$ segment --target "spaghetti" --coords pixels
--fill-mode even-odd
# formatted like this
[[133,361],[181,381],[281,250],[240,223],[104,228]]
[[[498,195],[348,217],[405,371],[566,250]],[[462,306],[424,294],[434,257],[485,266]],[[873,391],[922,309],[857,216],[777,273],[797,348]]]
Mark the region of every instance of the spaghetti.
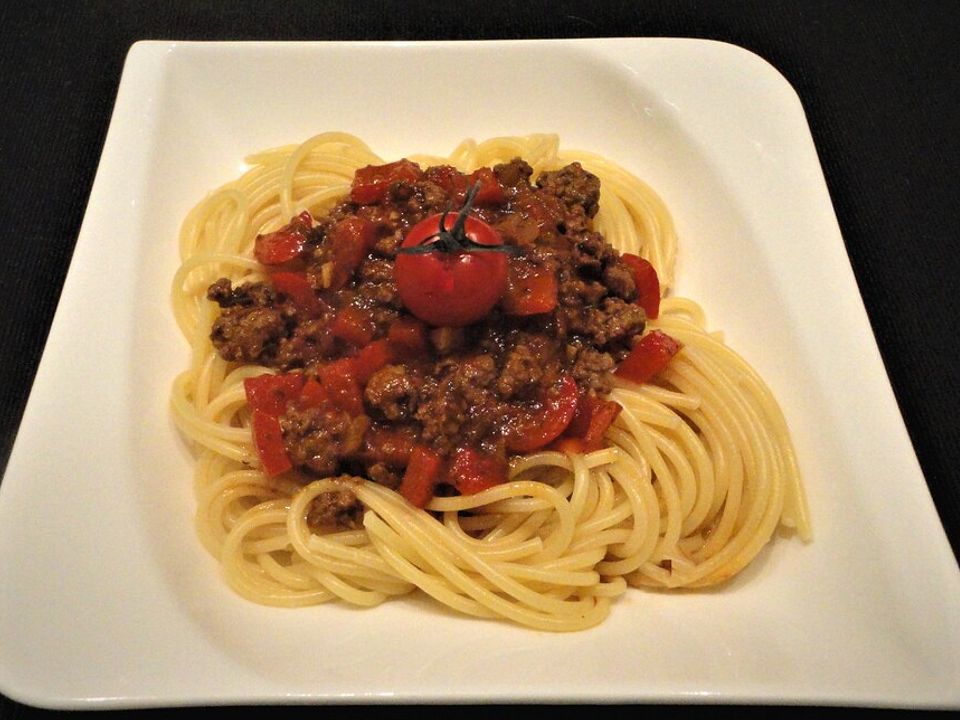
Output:
[[[243,380],[272,371],[268,368],[225,361],[209,340],[218,307],[207,299],[206,288],[219,277],[248,283],[266,279],[263,267],[253,259],[254,240],[306,210],[321,216],[348,194],[356,169],[384,162],[357,138],[341,133],[324,133],[300,145],[268,150],[249,157],[250,171],[207,197],[188,214],[179,237],[182,263],[173,280],[172,302],[178,325],[192,347],[190,367],[174,381],[171,403],[177,425],[196,450],[197,530],[206,549],[221,561],[228,583],[242,596],[262,604],[292,607],[337,600],[365,607],[418,590],[464,615],[507,620],[543,631],[573,631],[597,625],[608,615],[611,603],[629,587],[700,588],[723,582],[747,566],[782,525],[808,541],[810,528],[796,461],[783,414],[762,379],[735,353],[707,330],[703,312],[692,300],[670,297],[677,244],[669,211],[651,188],[607,159],[581,152],[560,151],[554,134],[461,143],[449,157],[411,156],[422,164],[449,164],[464,172],[522,157],[537,174],[577,161],[600,178],[603,190],[594,226],[616,250],[641,255],[656,268],[664,295],[658,319],[647,321],[648,330],[663,330],[684,346],[654,383],[639,385],[618,380],[609,396],[624,408],[605,435],[609,447],[583,455],[541,450],[512,460],[508,482],[472,495],[434,498],[420,510],[386,486],[343,475],[304,483],[283,474],[270,479],[258,468]],[[362,528],[316,533],[307,524],[309,505],[319,494],[349,487],[363,506]]]

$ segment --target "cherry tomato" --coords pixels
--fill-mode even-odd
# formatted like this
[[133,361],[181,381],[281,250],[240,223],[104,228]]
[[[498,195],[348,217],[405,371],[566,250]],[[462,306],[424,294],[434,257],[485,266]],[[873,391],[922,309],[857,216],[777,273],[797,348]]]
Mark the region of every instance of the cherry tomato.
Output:
[[[400,297],[404,304],[416,317],[433,326],[463,326],[476,322],[488,314],[504,292],[507,282],[508,257],[502,252],[472,251],[467,248],[453,252],[441,250],[419,254],[398,254],[395,266],[395,278]],[[440,231],[441,217],[446,230],[450,230],[456,219],[455,213],[433,215],[417,224],[409,231],[402,244],[403,249],[435,242],[435,237]],[[475,243],[490,246],[502,246],[502,239],[491,226],[475,217],[467,215],[464,226],[465,235]]]

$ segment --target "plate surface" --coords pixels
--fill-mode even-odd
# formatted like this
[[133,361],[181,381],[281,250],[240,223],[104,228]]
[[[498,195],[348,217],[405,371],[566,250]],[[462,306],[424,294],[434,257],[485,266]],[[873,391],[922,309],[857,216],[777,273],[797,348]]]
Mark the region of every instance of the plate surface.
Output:
[[[106,144],[66,284],[0,494],[0,691],[26,703],[73,708],[264,702],[514,701],[819,703],[960,707],[960,578],[889,386],[854,280],[800,102],[789,84],[766,62],[735,46],[701,40],[608,39],[463,43],[137,43],[128,56]],[[680,241],[677,291],[703,304],[711,324],[765,376],[784,407],[806,480],[816,540],[776,539],[740,577],[717,591],[677,594],[629,591],[600,628],[574,635],[554,635],[449,615],[423,600],[403,599],[370,611],[330,605],[300,611],[259,607],[235,597],[193,532],[192,459],[167,414],[169,385],[188,359],[168,306],[168,288],[177,264],[175,241],[180,221],[205,192],[241,174],[245,154],[335,128],[357,134],[385,159],[418,152],[447,153],[463,138],[556,131],[564,145],[613,157],[657,188],[675,214]]]

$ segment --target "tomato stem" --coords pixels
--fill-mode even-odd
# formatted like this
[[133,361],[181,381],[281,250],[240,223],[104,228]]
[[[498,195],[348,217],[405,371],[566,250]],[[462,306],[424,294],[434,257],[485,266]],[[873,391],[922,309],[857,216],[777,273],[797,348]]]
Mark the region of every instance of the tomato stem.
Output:
[[439,223],[439,232],[425,239],[424,243],[414,246],[401,248],[396,252],[404,254],[424,254],[434,252],[458,253],[467,252],[494,252],[515,253],[520,251],[519,247],[511,245],[488,245],[476,242],[469,237],[464,230],[467,218],[481,185],[479,181],[471,186],[467,192],[463,206],[457,215],[453,227],[449,230],[444,226],[446,216],[450,213],[449,209],[442,214]]

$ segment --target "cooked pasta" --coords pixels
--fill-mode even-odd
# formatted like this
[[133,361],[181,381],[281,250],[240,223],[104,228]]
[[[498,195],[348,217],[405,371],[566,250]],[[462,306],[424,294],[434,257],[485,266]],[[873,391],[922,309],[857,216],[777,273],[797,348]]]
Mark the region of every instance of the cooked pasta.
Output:
[[[616,250],[640,255],[655,267],[664,297],[658,318],[647,321],[647,330],[662,330],[683,346],[654,382],[639,384],[617,379],[609,397],[623,408],[605,434],[606,448],[584,454],[537,450],[511,459],[508,481],[475,494],[435,497],[421,510],[384,485],[357,477],[302,478],[293,472],[268,479],[255,450],[243,380],[274,370],[222,359],[209,338],[219,308],[207,299],[206,289],[220,277],[251,283],[268,277],[253,255],[256,236],[276,230],[306,209],[316,218],[347,196],[356,169],[385,163],[360,140],[344,133],[324,133],[298,145],[264,151],[249,157],[250,171],[204,198],[186,217],[179,240],[182,263],[173,280],[172,299],[176,319],[191,348],[190,366],[173,383],[172,410],[178,426],[196,450],[197,531],[204,547],[222,563],[227,581],[241,596],[262,604],[291,607],[338,600],[366,608],[418,590],[463,615],[502,619],[548,632],[579,630],[599,624],[629,585],[644,588],[700,588],[724,582],[748,565],[782,525],[808,541],[810,526],[797,463],[784,417],[768,387],[746,362],[707,329],[704,313],[692,300],[671,297],[677,244],[670,212],[652,189],[612,161],[589,153],[560,149],[557,135],[542,135],[463,142],[447,157],[409,156],[422,165],[448,164],[465,173],[521,157],[538,173],[577,161],[601,179],[600,206],[592,225]],[[349,487],[363,507],[362,526],[319,533],[306,522],[311,503],[319,494]]]

